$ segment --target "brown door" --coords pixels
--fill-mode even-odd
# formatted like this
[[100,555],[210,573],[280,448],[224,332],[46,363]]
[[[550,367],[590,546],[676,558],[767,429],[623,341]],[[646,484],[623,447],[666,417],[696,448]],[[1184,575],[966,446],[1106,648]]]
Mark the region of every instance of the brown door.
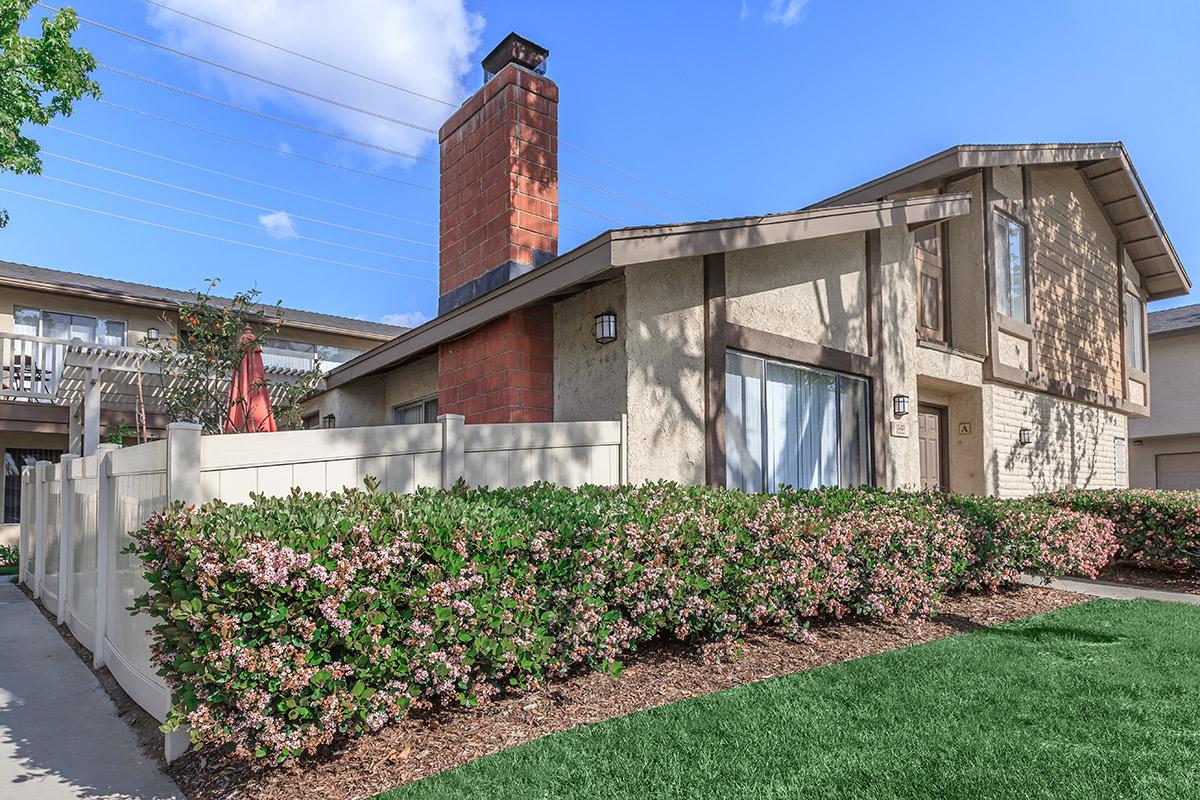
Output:
[[944,410],[927,406],[918,406],[918,430],[920,461],[921,489],[936,490],[945,488],[945,483],[944,418]]

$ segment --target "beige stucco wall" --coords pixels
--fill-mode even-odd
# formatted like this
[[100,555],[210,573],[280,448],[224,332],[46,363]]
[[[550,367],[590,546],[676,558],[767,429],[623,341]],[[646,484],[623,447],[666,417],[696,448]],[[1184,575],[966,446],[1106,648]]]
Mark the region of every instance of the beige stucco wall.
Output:
[[[1132,438],[1129,450],[1130,462],[1130,486],[1142,488],[1157,488],[1157,479],[1156,458],[1160,455],[1182,453],[1200,453],[1200,433],[1186,435],[1170,436],[1142,439]],[[1131,434],[1133,426],[1131,422]]]
[[384,425],[389,422],[390,408],[385,402],[385,380],[380,377],[368,377],[323,393],[303,404],[303,417],[315,413],[322,417],[334,413],[336,427],[342,428]]
[[[1127,419],[1119,413],[1049,395],[1000,384],[989,384],[984,386],[984,413],[989,425],[990,441],[989,492],[1004,497],[1020,496],[1067,487],[1098,488],[1128,485],[1128,466],[1125,458],[1118,458],[1118,437],[1128,443]],[[1033,443],[1026,445],[1019,444],[1019,431],[1023,427],[1033,431]]]
[[876,396],[878,400],[873,413],[883,421],[884,446],[886,453],[882,485],[887,488],[918,485],[920,476],[919,463],[919,445],[916,433],[915,412],[904,419],[895,418],[892,408],[892,397],[902,394],[912,398],[914,407],[917,396],[916,284],[912,234],[903,227],[891,227],[880,232],[881,261],[880,284],[882,307],[881,351],[878,355],[881,360],[882,381]]
[[982,355],[988,352],[988,333],[986,307],[987,286],[985,272],[983,206],[982,194],[983,184],[981,175],[977,174],[948,185],[947,192],[969,192],[971,196],[970,213],[947,220],[944,261],[948,264],[950,307],[950,339],[956,348]]
[[863,234],[856,233],[730,252],[726,257],[727,318],[732,323],[864,355],[868,352],[867,327],[866,249]]
[[1150,418],[1131,420],[1129,433],[1134,437],[1146,437],[1167,435],[1200,433],[1200,329],[1184,335],[1158,336],[1150,338]]
[[554,420],[562,421],[617,420],[626,410],[627,354],[628,337],[620,335],[615,342],[600,344],[595,339],[595,316],[609,310],[617,314],[619,326],[626,324],[625,281],[618,279],[600,285],[555,304],[553,312],[554,377]]
[[662,478],[688,483],[704,483],[705,473],[704,448],[704,334],[702,260],[696,257],[633,266],[626,270],[626,314],[622,328],[625,341],[630,448],[628,463],[630,479],[635,483]]
[[391,410],[395,407],[436,396],[438,391],[438,359],[436,353],[391,371],[383,376],[383,399],[385,416],[382,422],[387,423],[391,421]]

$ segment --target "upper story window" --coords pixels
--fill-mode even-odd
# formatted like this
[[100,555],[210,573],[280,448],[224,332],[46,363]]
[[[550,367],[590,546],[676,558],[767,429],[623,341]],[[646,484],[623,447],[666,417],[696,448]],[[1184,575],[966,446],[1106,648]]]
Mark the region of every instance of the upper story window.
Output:
[[1139,296],[1126,292],[1124,296],[1125,338],[1125,345],[1127,364],[1130,369],[1141,372],[1147,372],[1146,334],[1144,305]]
[[436,397],[428,399],[394,407],[392,411],[392,422],[396,425],[429,423],[436,422],[438,414],[438,406]]
[[1028,283],[1026,263],[1026,226],[1005,214],[994,213],[994,236],[996,307],[998,312],[1021,322],[1028,323]]
[[323,372],[347,362],[362,352],[357,350],[313,343],[271,338],[266,340],[262,347],[264,367],[270,368],[306,371],[319,367]]
[[125,321],[25,307],[14,307],[14,330],[16,334],[65,340],[80,339],[86,342],[114,346],[126,345],[127,325]]
[[917,276],[918,304],[918,329],[922,336],[939,341],[945,341],[945,287],[940,226],[935,224],[921,228],[914,232],[914,258]]

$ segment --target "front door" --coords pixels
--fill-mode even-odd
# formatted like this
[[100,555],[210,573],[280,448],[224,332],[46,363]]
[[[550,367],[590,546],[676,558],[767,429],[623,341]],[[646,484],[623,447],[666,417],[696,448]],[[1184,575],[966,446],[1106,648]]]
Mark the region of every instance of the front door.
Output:
[[944,440],[944,424],[945,414],[943,409],[923,405],[918,407],[918,434],[920,451],[920,476],[922,489],[931,490],[938,490],[946,487]]

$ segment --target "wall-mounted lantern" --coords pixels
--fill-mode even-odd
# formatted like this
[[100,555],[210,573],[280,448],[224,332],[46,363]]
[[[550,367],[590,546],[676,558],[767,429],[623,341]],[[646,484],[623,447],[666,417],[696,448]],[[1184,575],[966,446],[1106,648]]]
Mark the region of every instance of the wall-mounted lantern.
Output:
[[1021,428],[1019,431],[1019,440],[1020,444],[1025,445],[1031,444],[1033,440],[1033,431],[1029,428]]
[[160,332],[157,328],[151,327],[146,330],[145,339],[152,342],[159,340],[160,336]]
[[325,415],[322,419],[322,428],[328,429],[332,429],[336,427],[336,417],[333,413]]
[[894,414],[899,417],[907,415],[910,409],[910,398],[908,395],[898,394],[893,397],[893,406]]
[[607,311],[595,316],[595,339],[598,343],[605,344],[615,341],[617,337],[617,318],[615,313],[611,311]]

